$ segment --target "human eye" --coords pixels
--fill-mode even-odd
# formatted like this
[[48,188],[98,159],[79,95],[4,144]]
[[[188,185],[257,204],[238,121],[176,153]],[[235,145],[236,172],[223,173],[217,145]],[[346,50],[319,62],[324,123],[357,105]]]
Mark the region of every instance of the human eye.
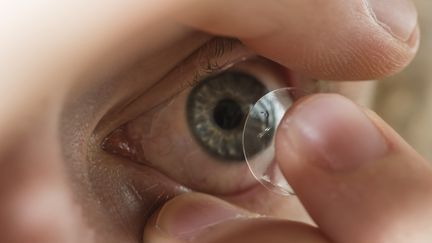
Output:
[[[221,38],[216,38],[200,48],[179,64],[160,80],[113,115],[109,114],[108,118],[115,116],[127,116],[128,120],[120,123],[103,139],[101,146],[106,152],[132,161],[139,165],[155,169],[171,179],[192,190],[220,195],[232,195],[253,188],[257,183],[249,171],[243,155],[242,134],[245,120],[252,105],[267,92],[281,87],[298,85],[299,77],[294,78],[290,71],[271,61],[258,56],[236,40]],[[308,83],[302,80],[303,84]]]

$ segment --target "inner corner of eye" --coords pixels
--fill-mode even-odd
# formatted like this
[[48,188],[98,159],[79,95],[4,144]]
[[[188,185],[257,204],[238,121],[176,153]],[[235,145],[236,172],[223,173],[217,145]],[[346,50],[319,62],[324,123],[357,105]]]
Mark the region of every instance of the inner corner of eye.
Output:
[[[215,76],[209,77],[201,81],[198,85],[193,88],[189,94],[186,107],[187,121],[189,128],[195,139],[208,154],[213,156],[222,162],[231,163],[237,163],[245,161],[243,150],[243,130],[251,107],[263,96],[269,91],[262,81],[250,74],[244,72],[233,70],[227,70]],[[256,123],[257,126],[263,125]]]
[[135,144],[132,139],[128,136],[127,129],[127,125],[122,125],[113,131],[104,138],[99,147],[104,151],[108,153],[122,157],[131,159],[135,159],[137,155],[137,148]]

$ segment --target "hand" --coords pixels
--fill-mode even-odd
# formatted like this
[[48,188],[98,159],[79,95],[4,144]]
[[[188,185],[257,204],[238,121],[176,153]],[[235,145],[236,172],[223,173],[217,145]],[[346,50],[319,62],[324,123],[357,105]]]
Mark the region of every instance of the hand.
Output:
[[303,99],[285,116],[278,130],[276,140],[276,159],[286,177],[317,226],[257,215],[210,196],[192,193],[180,196],[165,204],[148,224],[144,236],[144,241],[157,243],[186,242],[216,243],[231,242],[245,243],[274,242],[320,243],[324,242],[379,243],[430,242],[432,226],[430,219],[432,215],[432,166],[420,156],[382,120],[371,111],[356,105],[344,97],[333,94],[318,94]]

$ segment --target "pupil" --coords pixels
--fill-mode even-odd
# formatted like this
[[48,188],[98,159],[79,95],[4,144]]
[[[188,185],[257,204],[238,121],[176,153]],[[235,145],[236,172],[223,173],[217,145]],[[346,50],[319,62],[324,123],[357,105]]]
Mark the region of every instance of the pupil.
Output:
[[225,99],[220,101],[219,101],[213,111],[213,118],[216,124],[221,128],[226,130],[230,130],[236,128],[241,122],[243,117],[243,113],[241,107],[236,101],[229,99]]

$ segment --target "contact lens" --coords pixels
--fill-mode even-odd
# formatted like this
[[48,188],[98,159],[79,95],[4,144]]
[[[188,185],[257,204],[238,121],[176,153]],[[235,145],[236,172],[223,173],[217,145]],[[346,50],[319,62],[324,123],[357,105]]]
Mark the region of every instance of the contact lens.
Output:
[[242,139],[243,150],[245,159],[254,177],[266,188],[278,194],[286,196],[290,195],[294,195],[294,192],[284,177],[278,165],[275,161],[275,135],[278,127],[284,115],[294,103],[298,99],[309,94],[309,93],[297,88],[287,87],[274,90],[261,97],[251,108],[245,122]]

